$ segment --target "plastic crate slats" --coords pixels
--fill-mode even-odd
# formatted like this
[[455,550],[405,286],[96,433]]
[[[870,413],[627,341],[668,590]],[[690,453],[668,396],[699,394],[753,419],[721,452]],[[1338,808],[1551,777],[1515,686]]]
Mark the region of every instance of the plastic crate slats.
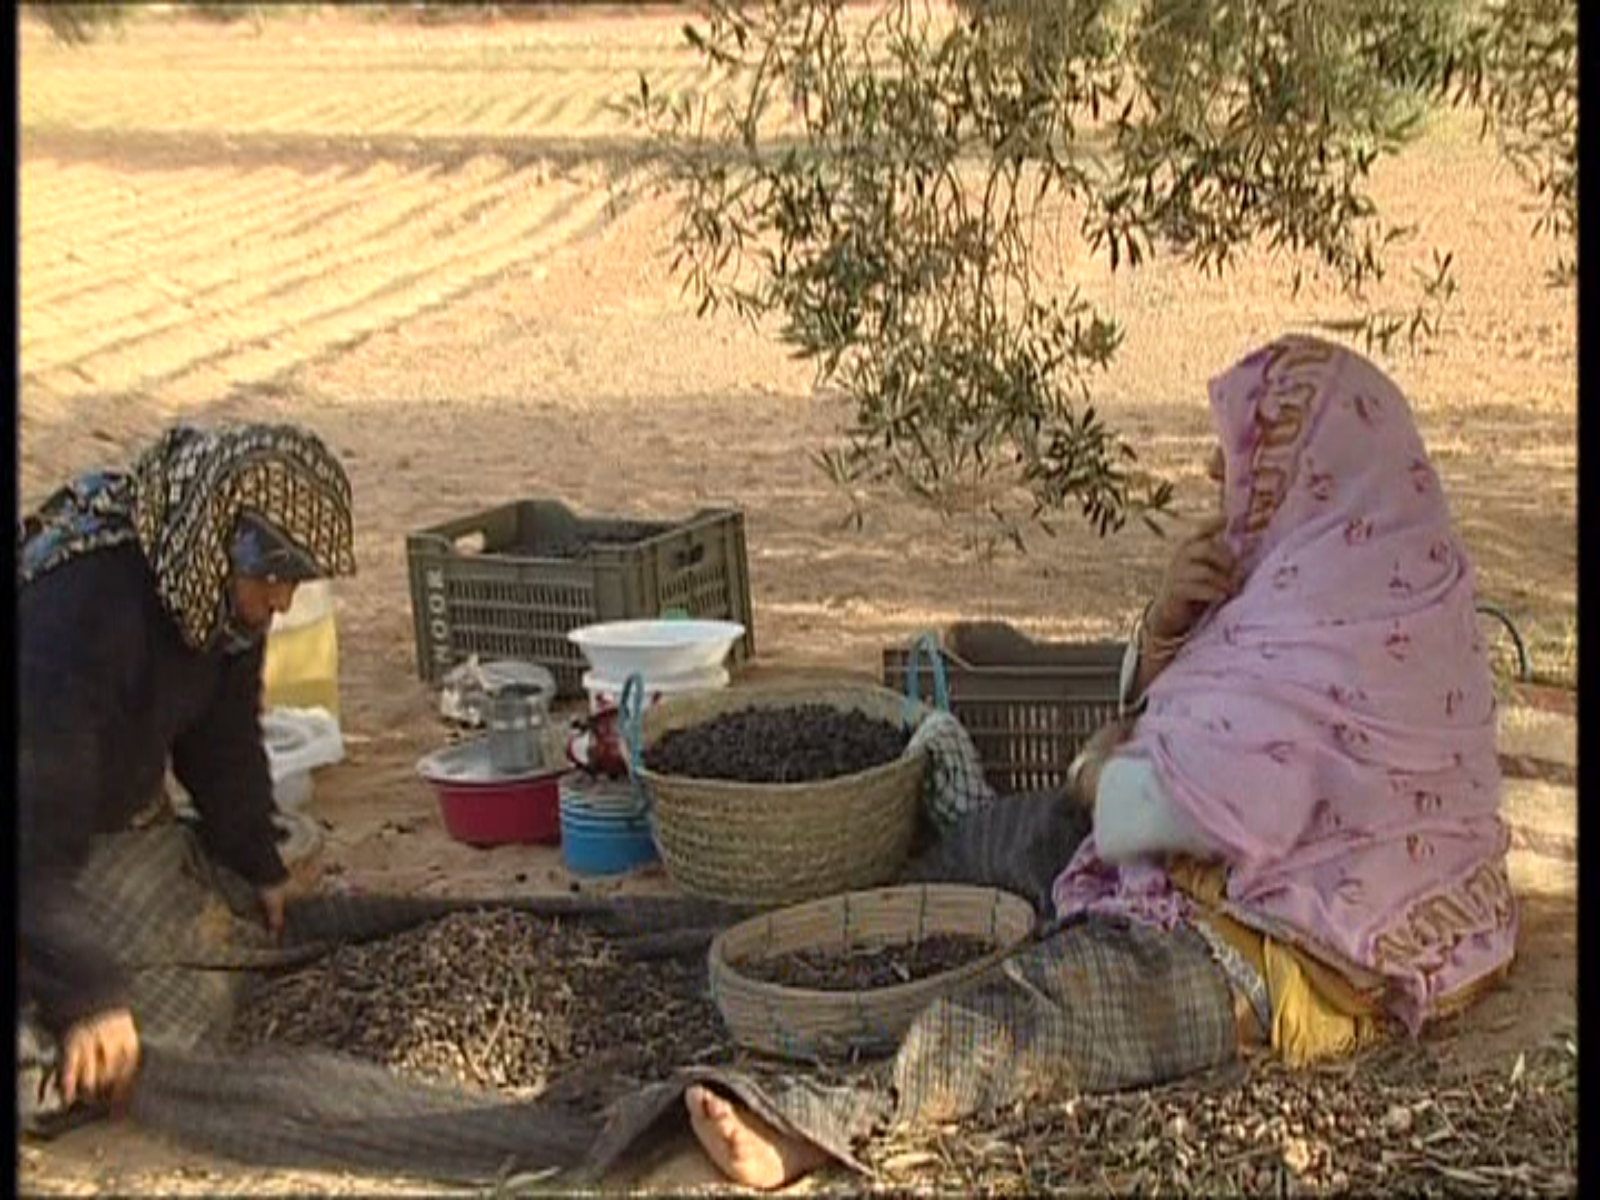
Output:
[[[956,637],[947,637],[943,653],[952,711],[973,738],[991,785],[1003,795],[1063,787],[1067,768],[1084,741],[1117,714],[1117,695],[1124,644],[1113,642],[1081,643],[1032,643],[1014,630],[1007,630],[1007,660],[992,664],[967,662],[947,647]],[[883,654],[884,686],[903,692],[911,648],[891,646]],[[923,699],[933,701],[932,671],[923,670],[920,677]]]
[[681,607],[711,619],[733,619],[734,602],[729,590],[729,582],[725,572],[716,568],[697,568],[684,571],[677,579],[662,588],[663,607]]
[[[580,695],[586,663],[580,650],[565,640],[570,630],[597,622],[652,618],[675,609],[697,618],[734,620],[746,625],[746,637],[733,648],[735,662],[754,654],[754,632],[743,516],[737,509],[706,510],[680,523],[580,517],[557,501],[528,500],[462,518],[411,534],[407,546],[419,676],[435,683],[456,663],[474,654],[536,662],[554,671],[562,695]],[[572,557],[581,543],[589,546],[587,555]]]

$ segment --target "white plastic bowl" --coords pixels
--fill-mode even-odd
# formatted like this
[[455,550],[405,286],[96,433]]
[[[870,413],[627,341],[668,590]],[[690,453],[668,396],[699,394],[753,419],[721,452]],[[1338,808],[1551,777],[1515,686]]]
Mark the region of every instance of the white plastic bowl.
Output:
[[745,632],[743,624],[733,622],[690,620],[643,620],[603,623],[570,631],[568,638],[584,652],[597,678],[622,681],[637,672],[653,683],[663,683],[677,677],[698,675],[721,667],[732,648]]

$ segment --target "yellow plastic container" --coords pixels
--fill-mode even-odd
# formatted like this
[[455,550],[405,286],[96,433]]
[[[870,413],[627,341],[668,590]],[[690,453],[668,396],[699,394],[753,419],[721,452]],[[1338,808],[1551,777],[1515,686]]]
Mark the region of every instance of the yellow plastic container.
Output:
[[266,646],[263,676],[267,707],[324,708],[337,718],[339,714],[339,662],[334,601],[330,581],[318,580],[299,586],[291,610],[275,618]]

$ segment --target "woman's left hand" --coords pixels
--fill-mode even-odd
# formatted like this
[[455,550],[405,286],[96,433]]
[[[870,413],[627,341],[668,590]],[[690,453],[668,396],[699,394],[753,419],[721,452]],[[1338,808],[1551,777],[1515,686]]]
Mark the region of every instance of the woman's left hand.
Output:
[[1131,735],[1135,718],[1128,717],[1114,720],[1101,727],[1084,745],[1081,751],[1082,763],[1075,780],[1074,799],[1086,809],[1092,811],[1096,801],[1099,777],[1107,760]]
[[259,888],[257,895],[263,918],[268,930],[275,938],[281,936],[284,923],[288,884],[286,882]]

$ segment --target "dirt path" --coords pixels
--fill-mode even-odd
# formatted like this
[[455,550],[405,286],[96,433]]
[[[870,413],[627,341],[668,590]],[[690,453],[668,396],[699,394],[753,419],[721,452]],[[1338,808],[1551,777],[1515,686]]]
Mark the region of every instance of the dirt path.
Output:
[[[728,319],[695,320],[665,268],[670,208],[652,197],[613,205],[604,170],[637,147],[608,104],[648,69],[660,86],[689,86],[701,77],[676,42],[681,15],[571,16],[491,27],[421,29],[352,16],[284,19],[224,28],[137,18],[123,37],[73,53],[23,29],[21,492],[27,501],[85,466],[120,460],[173,417],[291,419],[312,423],[346,459],[356,491],[359,574],[339,595],[348,761],[318,778],[316,812],[330,826],[323,867],[352,886],[462,892],[571,887],[554,853],[521,848],[478,853],[448,842],[412,764],[441,739],[432,697],[416,678],[403,540],[409,530],[517,497],[557,497],[583,511],[663,517],[726,501],[746,510],[762,672],[814,667],[872,674],[885,643],[962,617],[1001,616],[1047,636],[1100,637],[1123,629],[1156,581],[1165,544],[1139,529],[1103,542],[1074,527],[1025,558],[978,564],[963,552],[959,533],[899,502],[879,504],[862,535],[840,529],[844,511],[807,458],[839,428],[842,415],[770,338]],[[1571,295],[1544,287],[1547,247],[1529,242],[1522,188],[1461,121],[1445,120],[1379,179],[1394,217],[1418,222],[1417,262],[1432,244],[1456,248],[1463,294],[1445,332],[1426,353],[1386,363],[1412,396],[1479,571],[1482,592],[1517,615],[1543,674],[1571,681],[1576,655],[1575,321]],[[1337,315],[1336,299],[1314,287],[1295,301],[1270,261],[1252,257],[1219,281],[1161,263],[1130,276],[1068,253],[1060,273],[1126,324],[1126,350],[1101,385],[1102,405],[1177,482],[1180,507],[1202,501],[1203,379],[1282,327]],[[1573,1016],[1576,805],[1570,776],[1538,767],[1507,784],[1516,883],[1527,899],[1523,957],[1511,985],[1472,1018],[1472,1053],[1497,1060]],[[122,1130],[76,1136],[25,1163],[30,1186],[210,1191],[371,1186],[261,1178],[150,1147]],[[1505,709],[1503,753],[1571,769],[1577,754],[1572,717],[1515,702]],[[659,875],[628,886],[666,890]]]

